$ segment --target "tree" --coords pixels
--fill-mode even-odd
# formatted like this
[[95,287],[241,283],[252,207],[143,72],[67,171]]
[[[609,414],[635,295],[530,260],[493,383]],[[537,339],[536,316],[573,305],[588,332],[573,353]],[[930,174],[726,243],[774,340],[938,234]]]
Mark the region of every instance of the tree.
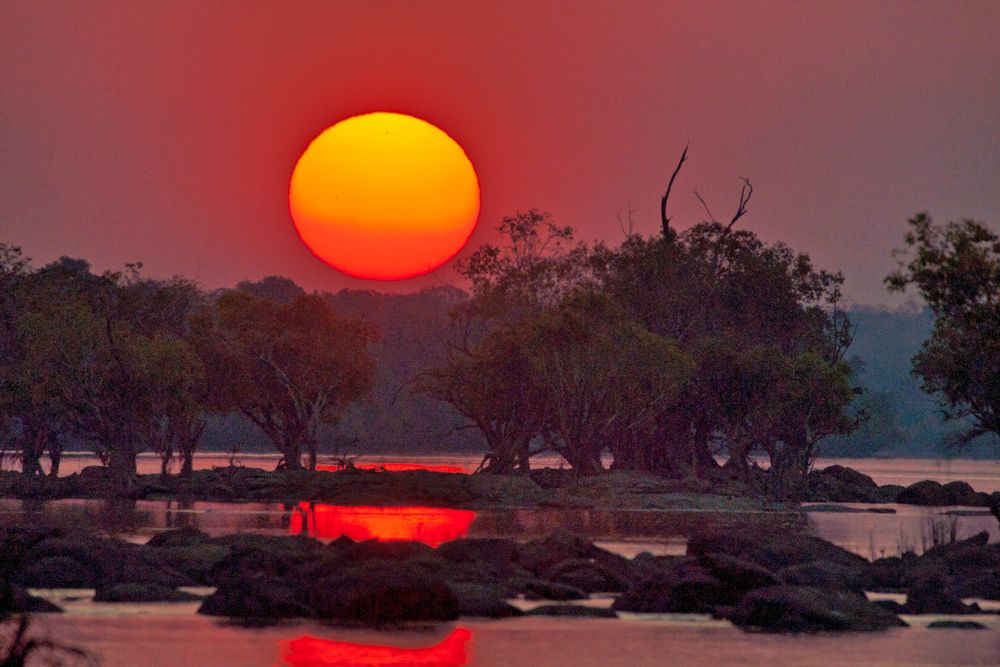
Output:
[[948,419],[971,419],[971,426],[960,437],[961,444],[987,433],[1000,434],[1000,237],[981,223],[970,220],[935,225],[925,212],[909,220],[899,267],[885,279],[890,291],[902,292],[913,285],[935,316],[931,336],[913,360],[913,371],[922,379],[924,391],[940,395]]
[[317,457],[317,435],[321,426],[336,424],[348,404],[359,399],[371,388],[375,365],[366,348],[378,337],[374,328],[362,321],[338,316],[323,298],[317,295],[299,295],[287,305],[237,290],[222,294],[211,307],[203,309],[193,320],[197,348],[208,369],[210,385],[220,401],[238,410],[262,430],[283,456],[278,468],[300,469],[303,447],[308,451],[310,469],[315,468]]

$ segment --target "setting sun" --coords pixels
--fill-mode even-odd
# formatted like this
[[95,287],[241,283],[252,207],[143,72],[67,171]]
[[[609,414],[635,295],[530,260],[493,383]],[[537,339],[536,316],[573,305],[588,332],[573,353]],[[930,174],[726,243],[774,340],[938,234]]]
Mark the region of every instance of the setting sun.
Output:
[[439,267],[456,255],[469,239],[479,215],[480,193],[476,172],[461,146],[438,127],[414,117],[396,113],[378,112],[348,118],[333,125],[313,140],[298,161],[292,174],[289,195],[290,212],[301,239],[317,257],[340,271],[356,277],[383,280],[396,280],[422,275]]

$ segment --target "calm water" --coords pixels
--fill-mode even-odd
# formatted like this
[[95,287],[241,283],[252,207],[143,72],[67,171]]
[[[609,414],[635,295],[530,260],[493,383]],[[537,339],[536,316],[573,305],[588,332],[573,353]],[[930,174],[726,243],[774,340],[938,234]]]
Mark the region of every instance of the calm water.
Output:
[[1000,652],[1000,630],[994,621],[987,631],[927,630],[928,618],[905,617],[914,627],[872,634],[775,636],[741,632],[725,623],[694,616],[673,618],[577,619],[526,618],[492,621],[472,621],[420,631],[384,632],[336,629],[310,623],[263,629],[243,629],[191,614],[160,613],[151,604],[128,615],[70,614],[39,617],[39,632],[93,652],[105,667],[243,666],[336,667],[431,667],[538,665],[649,667],[667,665],[853,665],[868,667],[879,665],[995,665]]
[[[318,667],[336,665],[424,666],[493,665],[842,665],[996,665],[1000,660],[1000,616],[976,617],[990,626],[989,631],[931,630],[925,626],[937,617],[903,617],[914,627],[875,634],[800,636],[773,636],[744,633],[723,622],[697,616],[629,616],[620,620],[527,618],[491,621],[463,620],[460,624],[405,631],[382,632],[338,629],[307,622],[263,629],[240,628],[194,614],[198,604],[103,604],[90,602],[91,591],[39,591],[67,608],[68,614],[37,617],[36,632],[90,650],[108,667],[142,665]],[[959,538],[986,528],[994,541],[1000,540],[995,519],[989,515],[949,516],[950,508],[922,508],[892,505],[895,515],[861,512],[756,513],[566,510],[562,509],[471,511],[424,507],[347,507],[313,503],[183,503],[160,501],[118,502],[67,500],[41,503],[1,500],[0,524],[21,522],[82,526],[142,542],[158,531],[189,525],[213,534],[248,531],[272,534],[307,534],[328,540],[342,534],[355,538],[418,539],[433,545],[462,536],[504,536],[525,539],[564,527],[589,536],[605,547],[630,557],[641,551],[683,553],[688,534],[707,523],[778,523],[814,533],[867,557],[923,547],[935,523],[954,522]],[[862,470],[881,483],[908,483],[922,479],[965,479],[981,490],[1000,489],[1000,464],[980,461],[862,460],[837,462]],[[416,463],[474,469],[479,460],[471,457],[421,457]],[[245,465],[273,466],[273,456],[242,460]],[[199,457],[199,468],[225,464],[224,458]],[[414,463],[414,459],[379,457],[370,463]],[[142,465],[156,471],[156,460],[144,459]],[[66,461],[81,466],[93,463],[81,458]],[[609,604],[601,598],[588,604]],[[847,505],[858,511],[866,505]]]
[[[967,481],[978,491],[1000,491],[1000,460],[940,459],[853,459],[839,458],[835,459],[818,459],[814,465],[817,469],[836,464],[848,466],[869,475],[880,485],[893,484],[908,485],[928,478],[943,483],[958,480]],[[435,467],[444,471],[474,472],[483,458],[477,455],[443,454],[439,455],[365,455],[356,460],[361,465],[382,465],[416,464],[423,467]],[[91,455],[68,454],[62,461],[60,472],[67,475],[80,471],[83,467],[100,464],[98,459]],[[259,454],[235,455],[234,461],[237,465],[273,469],[278,461],[277,455]],[[230,456],[222,454],[200,454],[195,457],[195,469],[208,469],[229,464]],[[141,455],[137,461],[141,473],[150,474],[159,472],[160,462],[154,455]],[[559,467],[561,459],[553,454],[533,457],[532,462],[535,467]]]

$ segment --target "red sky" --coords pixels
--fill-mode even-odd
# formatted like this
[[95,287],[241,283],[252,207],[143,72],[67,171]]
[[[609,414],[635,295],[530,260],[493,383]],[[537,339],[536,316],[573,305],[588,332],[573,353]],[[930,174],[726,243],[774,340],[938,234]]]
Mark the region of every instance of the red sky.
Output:
[[740,176],[750,176],[756,189],[745,224],[769,240],[782,240],[848,277],[847,294],[860,303],[891,303],[881,286],[908,215],[924,209],[941,219],[972,217],[1000,226],[1000,3],[994,2],[420,2],[61,2],[6,0],[0,9],[0,239],[19,244],[40,264],[64,254],[87,258],[100,270],[140,259],[152,276],[187,274],[210,288],[277,273],[315,289],[368,288],[408,291],[454,279],[450,271],[393,285],[350,279],[319,263],[298,240],[287,212],[287,182],[296,159],[311,138],[338,119],[367,110],[393,110],[420,116],[444,128],[465,147],[480,174],[483,212],[472,246],[487,239],[501,216],[533,207],[549,211],[585,238],[621,239],[615,214],[632,206],[637,230],[656,232],[661,189],[686,141],[692,151],[671,201],[676,221],[685,227],[706,217],[690,191],[696,186],[720,218],[735,207]]

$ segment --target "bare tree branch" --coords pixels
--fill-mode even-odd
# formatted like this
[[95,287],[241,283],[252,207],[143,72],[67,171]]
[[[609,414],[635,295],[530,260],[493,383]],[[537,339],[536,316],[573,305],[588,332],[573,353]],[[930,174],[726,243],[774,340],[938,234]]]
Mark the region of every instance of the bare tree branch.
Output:
[[749,179],[745,177],[740,177],[743,184],[741,190],[739,203],[736,212],[730,221],[727,226],[727,232],[734,226],[738,219],[745,215],[747,211],[746,207],[753,193],[753,187]]
[[714,216],[710,210],[706,202],[696,189],[693,192],[695,196],[701,203],[709,217],[710,222],[717,222]]
[[686,161],[689,144],[687,144],[670,178],[665,192],[661,200],[661,204],[660,208],[661,212],[662,232],[665,238],[669,237],[670,233],[670,229],[669,224],[671,219],[667,214],[667,204],[675,180],[684,162]]

